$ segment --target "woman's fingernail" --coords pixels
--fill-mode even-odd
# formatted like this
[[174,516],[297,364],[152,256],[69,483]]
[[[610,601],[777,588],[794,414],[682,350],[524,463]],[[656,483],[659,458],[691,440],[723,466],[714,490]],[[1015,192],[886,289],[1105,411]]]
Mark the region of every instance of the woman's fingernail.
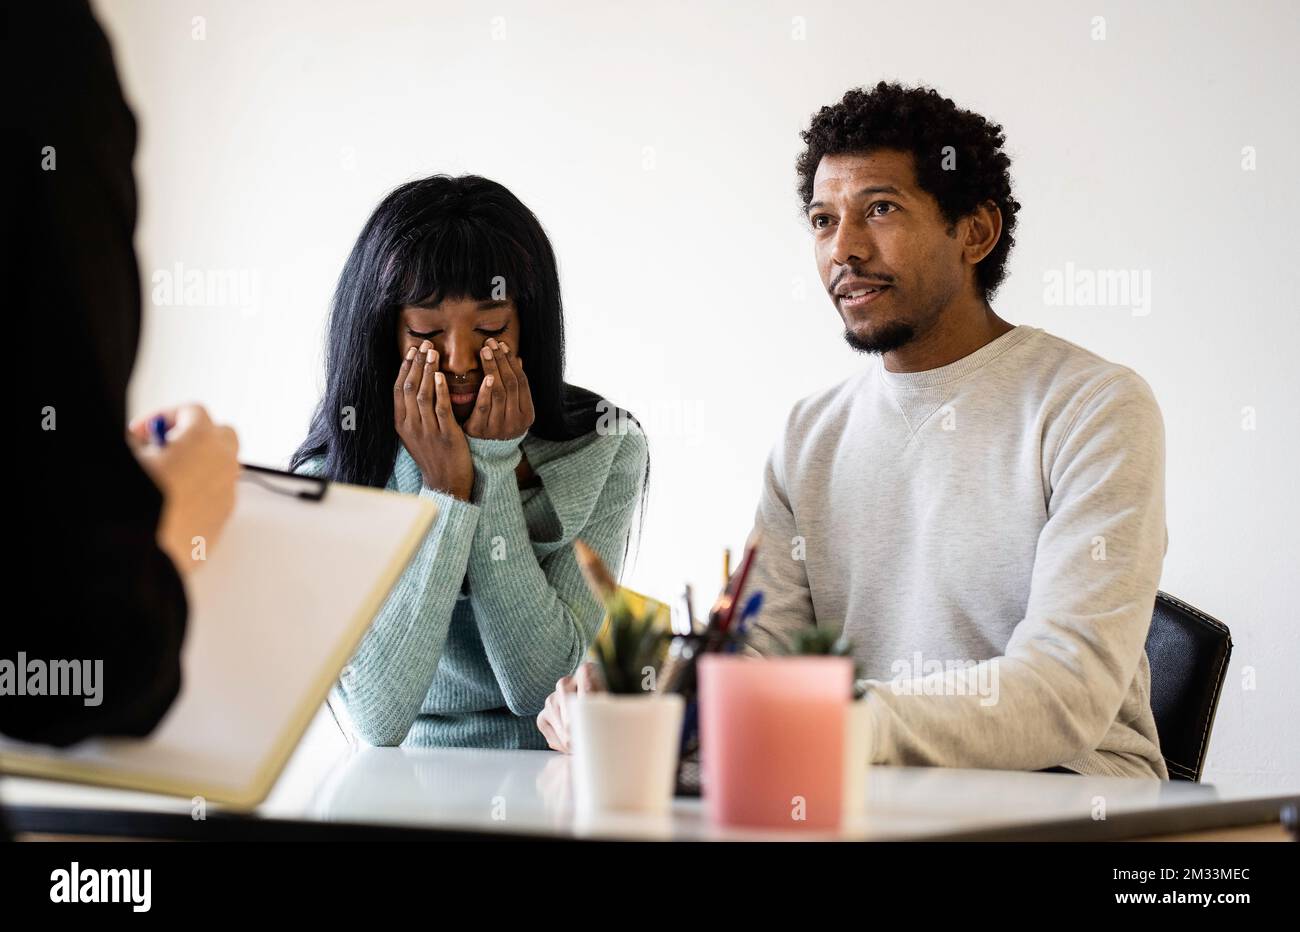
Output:
[[435,372],[434,377],[437,385],[441,386],[444,380],[444,375],[440,372]]
[[492,349],[485,347],[483,351],[483,355],[485,359],[491,360],[493,358]]
[[409,361],[413,359],[416,352],[416,348],[410,348],[406,356],[406,360]]
[[434,350],[427,350],[427,356],[428,362],[431,366],[434,362],[435,356]]
[[494,380],[492,376],[487,376],[484,380],[484,385],[490,388],[493,384]]

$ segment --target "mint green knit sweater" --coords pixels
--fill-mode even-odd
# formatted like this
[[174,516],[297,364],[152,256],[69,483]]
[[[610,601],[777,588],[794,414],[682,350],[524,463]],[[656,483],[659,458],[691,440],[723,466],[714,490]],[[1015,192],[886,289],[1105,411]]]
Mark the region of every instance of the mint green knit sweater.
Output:
[[[468,438],[476,473],[471,503],[424,487],[420,469],[401,445],[387,489],[428,498],[438,505],[439,515],[333,688],[331,702],[344,707],[358,736],[374,745],[546,748],[534,719],[558,680],[578,667],[604,614],[584,584],[571,547],[576,537],[591,545],[616,574],[621,570],[625,547],[640,497],[648,454],[644,435],[629,421],[627,433],[591,434],[561,443],[530,436],[501,441]],[[542,487],[520,490],[514,473],[522,448]],[[318,475],[323,457],[305,462],[298,471]]]

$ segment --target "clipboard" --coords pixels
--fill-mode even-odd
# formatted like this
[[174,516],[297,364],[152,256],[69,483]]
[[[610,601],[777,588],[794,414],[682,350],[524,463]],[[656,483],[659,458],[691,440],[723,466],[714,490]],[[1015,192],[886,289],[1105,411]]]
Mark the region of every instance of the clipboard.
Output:
[[190,797],[248,810],[263,801],[379,609],[432,525],[438,509],[427,499],[254,466],[242,467],[234,512],[204,564],[184,580],[190,609],[182,655],[182,691],[152,734],[144,739],[96,738],[62,750],[0,737],[0,773],[42,777]]

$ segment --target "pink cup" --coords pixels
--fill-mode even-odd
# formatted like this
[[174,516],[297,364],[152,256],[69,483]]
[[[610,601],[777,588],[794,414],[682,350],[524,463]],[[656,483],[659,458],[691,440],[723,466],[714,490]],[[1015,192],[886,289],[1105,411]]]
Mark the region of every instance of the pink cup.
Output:
[[710,819],[719,825],[751,827],[833,829],[840,826],[843,793],[845,718],[851,697],[853,668],[851,658],[818,656],[753,659],[733,655],[709,654],[699,660],[700,737],[703,790]]

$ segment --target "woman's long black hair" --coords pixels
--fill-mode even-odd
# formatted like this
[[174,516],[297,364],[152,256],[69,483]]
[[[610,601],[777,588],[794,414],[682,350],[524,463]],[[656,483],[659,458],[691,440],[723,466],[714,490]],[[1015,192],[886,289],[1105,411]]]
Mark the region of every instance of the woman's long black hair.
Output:
[[603,402],[599,395],[564,381],[563,313],[556,257],[543,228],[531,210],[501,184],[478,176],[437,175],[401,185],[384,198],[366,223],[345,263],[334,296],[327,334],[326,387],[307,436],[290,461],[292,470],[315,456],[324,456],[323,476],[346,483],[383,488],[392,472],[399,441],[394,425],[392,388],[401,361],[396,348],[400,310],[410,304],[430,305],[450,296],[480,300],[502,297],[493,290],[504,284],[505,296],[514,300],[521,328],[519,354],[525,363],[536,416],[529,433],[547,440],[570,440],[595,431],[599,419],[631,416]]

